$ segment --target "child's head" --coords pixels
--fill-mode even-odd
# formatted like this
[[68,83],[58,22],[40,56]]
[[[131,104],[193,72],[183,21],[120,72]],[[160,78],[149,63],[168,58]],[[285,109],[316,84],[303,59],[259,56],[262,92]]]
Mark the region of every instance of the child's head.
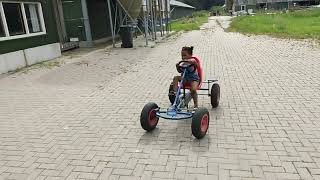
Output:
[[193,52],[193,46],[189,47],[183,47],[181,51],[181,55],[182,59],[188,59],[192,58]]

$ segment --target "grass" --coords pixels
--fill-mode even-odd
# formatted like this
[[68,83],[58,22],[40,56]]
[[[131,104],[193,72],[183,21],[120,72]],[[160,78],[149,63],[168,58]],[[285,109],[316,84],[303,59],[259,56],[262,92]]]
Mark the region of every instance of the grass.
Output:
[[320,40],[320,7],[315,9],[310,9],[280,14],[281,13],[273,14],[258,14],[254,16],[242,16],[234,18],[230,26],[229,31],[245,33],[260,34],[265,34],[270,35],[275,37],[290,38],[303,39],[308,38]]
[[43,68],[52,69],[56,67],[59,67],[64,63],[62,62],[57,61],[53,60],[49,61],[51,60],[47,61],[46,61],[34,64],[30,66],[20,68],[13,71],[10,71],[9,74],[19,73],[23,73],[26,74],[31,70],[39,69]]
[[206,11],[200,11],[192,14],[191,16],[176,20],[171,25],[172,30],[175,31],[186,31],[199,30],[201,25],[208,22],[209,13]]

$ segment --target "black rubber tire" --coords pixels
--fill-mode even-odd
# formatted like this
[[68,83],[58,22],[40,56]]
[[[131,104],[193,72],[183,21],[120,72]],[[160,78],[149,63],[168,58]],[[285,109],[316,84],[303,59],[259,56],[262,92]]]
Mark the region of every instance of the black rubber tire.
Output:
[[168,98],[169,96],[169,102],[170,100],[171,104],[173,104],[175,100],[175,95],[170,95],[170,92],[174,91],[173,90],[173,83],[171,83],[169,87],[169,93]]
[[212,108],[215,108],[219,106],[220,98],[220,88],[219,84],[213,84],[211,90],[211,102]]
[[154,103],[151,102],[151,103],[146,104],[143,109],[141,113],[140,119],[141,127],[145,130],[149,132],[150,131],[154,130],[156,127],[158,123],[159,119],[158,117],[155,117],[156,122],[153,124],[151,123],[150,118],[150,112],[157,109],[158,107],[158,105]]
[[[210,118],[209,111],[208,112],[207,108],[199,108],[194,114],[192,120],[192,126],[191,124],[192,134],[198,139],[202,139],[206,134],[209,127]],[[201,129],[201,124],[205,116],[207,116],[208,119],[207,124],[207,128],[204,130]]]

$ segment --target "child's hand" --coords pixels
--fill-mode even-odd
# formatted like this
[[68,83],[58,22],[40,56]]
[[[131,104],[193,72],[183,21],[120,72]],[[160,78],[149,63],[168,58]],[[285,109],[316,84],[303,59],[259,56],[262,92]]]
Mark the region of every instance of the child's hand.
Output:
[[179,68],[180,64],[178,63],[177,62],[176,67],[177,71],[180,73],[181,73],[181,69]]

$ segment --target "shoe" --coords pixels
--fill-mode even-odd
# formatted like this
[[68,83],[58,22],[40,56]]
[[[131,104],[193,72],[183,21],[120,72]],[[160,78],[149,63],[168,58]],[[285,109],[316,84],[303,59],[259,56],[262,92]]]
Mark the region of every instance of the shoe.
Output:
[[194,107],[192,111],[192,113],[195,113],[198,109],[198,107]]
[[176,96],[176,92],[174,91],[170,91],[168,94],[168,96]]

